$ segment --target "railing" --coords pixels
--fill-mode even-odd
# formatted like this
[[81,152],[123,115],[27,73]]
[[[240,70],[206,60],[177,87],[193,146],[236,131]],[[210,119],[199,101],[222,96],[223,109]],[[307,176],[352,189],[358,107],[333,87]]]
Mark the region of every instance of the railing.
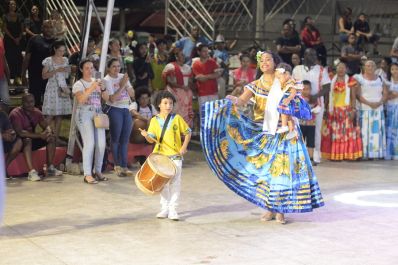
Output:
[[67,45],[69,49],[69,54],[79,50],[80,36],[81,29],[80,28],[80,14],[76,6],[72,0],[47,0],[46,11],[49,17],[53,10],[58,10],[61,14],[66,26],[65,40]]

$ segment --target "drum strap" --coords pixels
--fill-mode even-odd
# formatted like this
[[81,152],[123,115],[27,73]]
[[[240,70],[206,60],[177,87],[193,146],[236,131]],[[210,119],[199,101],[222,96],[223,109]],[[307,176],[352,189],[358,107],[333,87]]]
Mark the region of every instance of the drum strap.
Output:
[[169,114],[166,119],[162,129],[161,135],[159,141],[158,149],[160,149],[160,146],[163,140],[164,135],[167,128],[167,127],[172,115],[170,114]]

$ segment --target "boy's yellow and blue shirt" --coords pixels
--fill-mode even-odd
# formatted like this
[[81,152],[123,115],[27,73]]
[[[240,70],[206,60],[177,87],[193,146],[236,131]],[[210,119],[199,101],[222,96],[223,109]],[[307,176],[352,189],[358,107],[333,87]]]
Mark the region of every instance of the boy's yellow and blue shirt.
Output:
[[[167,126],[163,139],[162,143],[159,148],[159,144],[156,144],[154,148],[154,153],[159,153],[167,156],[171,156],[178,155],[182,145],[181,135],[187,135],[191,133],[191,130],[187,124],[181,116],[177,114],[169,114],[172,115]],[[164,126],[165,120],[158,114],[151,119],[148,131],[149,136],[159,141],[160,139],[161,133]]]

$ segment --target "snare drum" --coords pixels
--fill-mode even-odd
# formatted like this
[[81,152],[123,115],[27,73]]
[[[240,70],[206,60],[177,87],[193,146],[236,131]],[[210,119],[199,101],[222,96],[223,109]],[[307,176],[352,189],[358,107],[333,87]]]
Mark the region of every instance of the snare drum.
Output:
[[152,153],[147,159],[135,176],[135,182],[138,188],[144,193],[149,195],[153,195],[161,192],[163,188],[176,174],[177,170],[175,165],[173,161],[168,157],[162,154]]

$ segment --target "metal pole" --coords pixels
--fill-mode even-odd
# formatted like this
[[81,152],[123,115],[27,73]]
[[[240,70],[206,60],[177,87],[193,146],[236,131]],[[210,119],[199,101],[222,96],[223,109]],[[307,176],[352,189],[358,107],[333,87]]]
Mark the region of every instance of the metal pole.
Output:
[[119,10],[119,36],[124,36],[126,27],[126,9],[124,7],[120,7]]
[[264,31],[264,1],[262,0],[256,0],[256,24],[255,39],[257,40],[261,40],[259,41],[262,45],[264,41],[263,35]]
[[102,77],[104,76],[104,72],[105,68],[107,53],[109,41],[111,28],[112,19],[114,6],[114,0],[108,0],[106,17],[103,38],[100,61],[99,70],[101,73]]
[[169,24],[168,26],[169,16],[169,0],[166,0],[165,3],[165,24],[164,35],[167,35],[168,34],[168,30]]
[[86,29],[84,33],[83,47],[81,55],[81,59],[85,58],[87,53],[88,39],[89,39],[91,23],[93,7],[93,2],[92,0],[88,1],[90,2],[88,8],[87,16]]

